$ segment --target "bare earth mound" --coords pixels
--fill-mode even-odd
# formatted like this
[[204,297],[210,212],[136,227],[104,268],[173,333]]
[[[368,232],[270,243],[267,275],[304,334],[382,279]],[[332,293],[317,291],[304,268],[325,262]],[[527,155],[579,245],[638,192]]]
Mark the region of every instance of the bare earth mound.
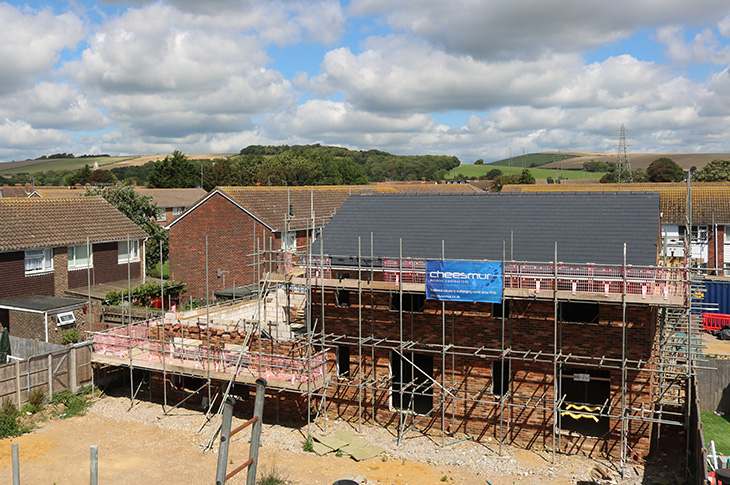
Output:
[[[19,443],[21,483],[74,484],[89,482],[89,446],[98,445],[99,483],[132,484],[209,483],[214,482],[217,460],[217,443],[213,451],[201,453],[201,445],[208,437],[209,427],[198,433],[204,418],[201,412],[177,408],[165,417],[159,404],[139,402],[129,411],[129,397],[103,397],[94,403],[85,417],[51,420],[32,433],[12,439],[0,440],[0,483],[11,483],[11,443]],[[434,441],[417,433],[408,434],[398,447],[392,432],[379,427],[365,426],[358,435],[389,450],[387,455],[362,462],[331,454],[323,457],[302,451],[302,441],[308,430],[264,424],[258,477],[275,467],[279,474],[298,484],[331,484],[344,477],[360,476],[368,479],[367,483],[395,484],[488,483],[493,485],[522,484],[560,484],[590,481],[590,471],[598,462],[616,473],[616,466],[605,460],[593,460],[578,456],[556,455],[556,464],[551,463],[551,453],[547,451],[534,452],[504,445],[502,457],[498,455],[498,445],[492,441],[482,444],[465,441],[441,448],[440,438]],[[228,471],[247,459],[249,433],[244,431],[231,440]],[[631,465],[628,469],[629,475],[623,483],[641,484],[644,467]],[[659,467],[650,474],[667,478],[674,484],[676,472]],[[342,421],[329,421],[327,435],[341,429],[353,429]],[[244,475],[226,483],[245,484]],[[244,421],[234,419],[234,426]],[[324,433],[316,427],[313,432]]]

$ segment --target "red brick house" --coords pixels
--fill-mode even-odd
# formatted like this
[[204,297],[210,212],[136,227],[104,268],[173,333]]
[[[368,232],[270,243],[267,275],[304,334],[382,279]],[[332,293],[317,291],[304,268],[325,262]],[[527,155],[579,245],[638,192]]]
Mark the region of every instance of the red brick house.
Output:
[[[144,244],[147,234],[101,197],[53,198],[0,198],[0,220],[4,221],[0,235],[0,309],[0,324],[11,329],[12,335],[58,342],[62,330],[80,325],[89,318],[78,309],[64,319],[56,317],[47,322],[34,311],[25,311],[18,305],[37,296],[59,298],[68,298],[70,290],[77,289],[76,294],[85,294],[88,288],[123,280],[144,278]],[[51,301],[48,308],[64,307],[63,302]],[[78,306],[69,301],[72,307]]]
[[249,186],[245,187],[217,187],[169,225],[170,273],[172,279],[185,281],[189,297],[204,300],[206,285],[206,235],[208,242],[208,282],[211,298],[215,291],[256,284],[270,262],[256,257],[255,253],[273,248],[286,250],[286,259],[294,259],[296,253],[305,249],[309,235],[323,227],[352,193],[373,192],[394,192],[393,188],[360,186],[270,187]]
[[[477,440],[491,439],[542,449],[611,455],[627,460],[649,454],[654,422],[684,426],[680,399],[672,403],[659,370],[666,364],[686,365],[663,351],[659,338],[663,309],[684,307],[687,285],[681,270],[656,267],[660,218],[658,194],[512,194],[468,196],[352,196],[313,243],[313,254],[325,254],[325,261],[315,261],[311,274],[311,313],[322,333],[312,338],[331,350],[328,360],[333,379],[326,391],[329,416],[397,427],[399,435],[413,429],[426,432],[459,433]],[[445,260],[467,263],[497,262],[503,277],[496,302],[435,300],[428,294],[428,261]],[[294,276],[293,281],[301,284],[305,278]]]
[[140,195],[146,197],[151,197],[157,208],[158,214],[155,218],[155,222],[160,225],[166,226],[175,221],[182,213],[201,199],[208,193],[204,190],[199,188],[181,188],[159,189],[150,189],[142,187],[135,187],[135,191]]

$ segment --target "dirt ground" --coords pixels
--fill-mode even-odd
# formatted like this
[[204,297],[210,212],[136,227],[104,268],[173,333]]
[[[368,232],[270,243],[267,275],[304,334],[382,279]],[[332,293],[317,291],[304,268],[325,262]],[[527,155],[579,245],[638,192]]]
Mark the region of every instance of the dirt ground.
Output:
[[707,332],[702,331],[702,342],[705,347],[704,351],[706,355],[730,356],[730,340],[721,340]]
[[[0,440],[0,483],[12,483],[11,443],[19,443],[21,484],[71,484],[88,483],[90,470],[90,446],[98,445],[98,466],[99,484],[151,484],[212,483],[215,477],[217,462],[217,443],[212,451],[201,453],[206,432],[196,433],[204,420],[202,414],[194,410],[178,409],[166,417],[158,404],[141,402],[128,413],[129,399],[107,397],[98,400],[85,416],[47,421],[33,432],[16,438]],[[464,458],[451,465],[435,464],[435,460],[421,461],[402,460],[393,453],[359,463],[346,456],[338,457],[331,454],[323,457],[299,451],[302,434],[298,429],[264,425],[258,472],[259,478],[274,467],[281,476],[297,484],[332,484],[339,479],[358,476],[367,479],[368,484],[490,484],[495,485],[589,483],[589,471],[597,463],[585,457],[558,455],[556,463],[552,465],[549,452],[538,453],[510,447],[502,457],[486,452],[475,453],[474,443],[464,442],[449,448],[448,453],[458,449]],[[244,432],[231,440],[228,471],[244,461],[248,455],[248,433]],[[631,466],[632,478],[624,483],[642,483],[642,467]],[[233,484],[245,484],[245,474],[226,482]],[[489,472],[478,466],[480,459],[492,463]]]

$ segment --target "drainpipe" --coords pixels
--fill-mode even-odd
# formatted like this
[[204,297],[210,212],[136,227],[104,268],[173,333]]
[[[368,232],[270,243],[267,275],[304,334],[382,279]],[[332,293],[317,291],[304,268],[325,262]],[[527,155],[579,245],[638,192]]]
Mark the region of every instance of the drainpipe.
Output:
[[44,324],[45,332],[45,342],[48,343],[49,341],[48,322],[48,313],[46,312],[44,312],[44,318],[45,326]]

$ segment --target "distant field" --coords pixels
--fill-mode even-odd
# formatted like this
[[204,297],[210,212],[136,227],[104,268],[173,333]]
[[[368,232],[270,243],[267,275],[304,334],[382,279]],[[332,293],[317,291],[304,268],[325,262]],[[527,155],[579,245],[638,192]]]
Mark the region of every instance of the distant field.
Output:
[[[714,159],[730,159],[730,154],[726,153],[699,153],[695,154],[673,153],[629,153],[628,155],[632,170],[641,169],[646,170],[651,163],[656,159],[665,157],[671,159],[681,167],[686,170],[694,166],[699,169],[703,168],[706,164]],[[589,161],[616,162],[617,158],[617,153],[608,153],[568,152],[579,156],[562,161],[563,168],[581,168],[584,162]],[[545,164],[544,168],[556,168],[561,164],[557,163]]]
[[127,157],[104,157],[82,158],[49,159],[41,160],[28,160],[24,161],[0,163],[0,175],[10,176],[20,173],[28,173],[64,170],[77,170],[87,164],[93,166],[96,161],[100,167],[105,166],[106,168],[110,165],[127,160],[134,157],[125,156]]
[[[460,173],[469,178],[474,178],[485,175],[489,171],[493,169],[499,169],[505,174],[520,174],[523,169],[521,166],[500,166],[499,165],[462,165],[450,171],[445,177],[450,180]],[[587,172],[576,170],[562,170],[562,176],[567,179],[601,178],[606,172]],[[533,168],[529,168],[530,173],[537,179],[546,179],[549,177],[556,179],[561,175],[561,171],[557,169]]]
[[514,167],[517,166],[522,167],[523,165],[528,168],[532,165],[539,166],[580,156],[583,154],[578,154],[574,152],[548,152],[546,153],[532,153],[513,157],[488,163],[487,165],[510,166]]
[[[96,161],[100,167],[108,169],[125,166],[141,166],[150,161],[162,160],[168,155],[164,154],[156,155],[105,157],[73,158],[35,160],[30,160],[0,163],[0,175],[7,176],[11,176],[20,173],[28,173],[64,170],[77,170],[87,164],[93,166]],[[185,154],[189,160],[207,160],[232,156],[237,154]]]

